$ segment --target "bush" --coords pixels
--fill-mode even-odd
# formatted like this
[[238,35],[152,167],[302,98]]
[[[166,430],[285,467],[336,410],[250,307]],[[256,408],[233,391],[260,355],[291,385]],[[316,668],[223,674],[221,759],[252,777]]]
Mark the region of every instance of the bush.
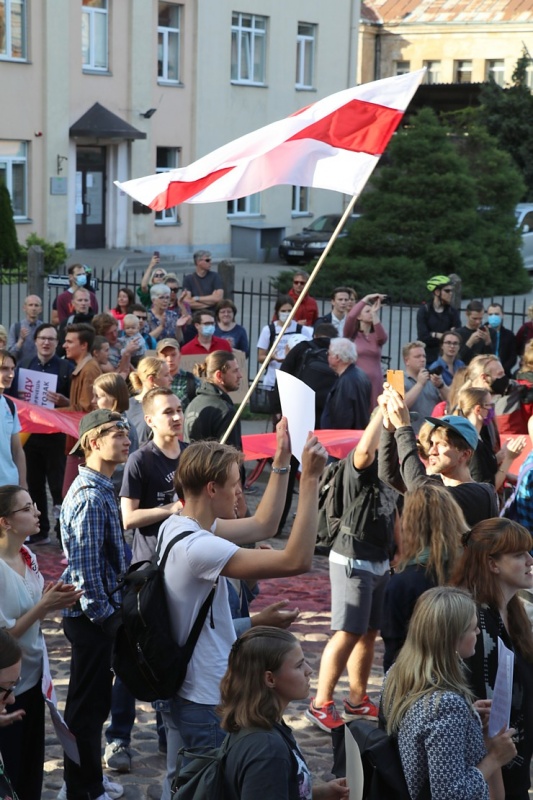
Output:
[[66,247],[63,242],[57,242],[53,244],[33,233],[27,237],[25,245],[22,249],[24,263],[27,263],[27,255],[28,251],[31,246],[40,246],[44,252],[44,264],[45,274],[52,274],[58,272],[62,272],[68,256]]

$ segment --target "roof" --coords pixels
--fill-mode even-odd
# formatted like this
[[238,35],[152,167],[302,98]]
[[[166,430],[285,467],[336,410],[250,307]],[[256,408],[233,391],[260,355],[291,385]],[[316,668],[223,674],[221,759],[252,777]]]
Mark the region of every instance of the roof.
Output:
[[371,12],[377,17],[376,21],[381,21],[385,24],[416,24],[427,23],[442,24],[446,23],[465,24],[502,23],[533,23],[533,3],[529,0],[363,0],[361,16],[363,21],[369,22]]
[[137,129],[107,109],[97,102],[70,127],[69,132],[70,137],[74,138],[119,139],[129,140],[138,139],[146,139],[146,133]]

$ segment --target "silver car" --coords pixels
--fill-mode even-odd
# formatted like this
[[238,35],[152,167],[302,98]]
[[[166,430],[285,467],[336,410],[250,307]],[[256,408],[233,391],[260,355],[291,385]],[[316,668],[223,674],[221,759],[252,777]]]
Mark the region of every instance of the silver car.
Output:
[[524,265],[527,271],[533,272],[533,203],[523,203],[517,205],[515,209],[517,224],[520,229],[522,237],[522,250]]

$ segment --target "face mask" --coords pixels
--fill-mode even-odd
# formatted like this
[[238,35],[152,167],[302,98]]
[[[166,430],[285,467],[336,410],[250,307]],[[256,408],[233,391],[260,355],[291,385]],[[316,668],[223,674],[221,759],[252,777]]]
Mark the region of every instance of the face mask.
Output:
[[75,279],[76,285],[80,287],[85,286],[87,282],[87,275],[84,273],[76,276]]
[[282,323],[284,323],[288,318],[290,314],[290,312],[284,312],[280,311],[279,313],[278,311],[278,320]]
[[491,386],[491,392],[494,394],[498,394],[503,395],[507,389],[509,382],[509,378],[505,375],[492,381]]
[[495,409],[492,405],[488,410],[487,416],[483,419],[483,425],[488,426],[495,418]]
[[214,334],[215,330],[215,325],[213,324],[204,324],[201,326],[202,330],[202,334],[205,336],[211,336]]
[[489,326],[495,328],[499,327],[502,321],[502,319],[500,315],[496,314],[490,314],[488,317],[488,322]]

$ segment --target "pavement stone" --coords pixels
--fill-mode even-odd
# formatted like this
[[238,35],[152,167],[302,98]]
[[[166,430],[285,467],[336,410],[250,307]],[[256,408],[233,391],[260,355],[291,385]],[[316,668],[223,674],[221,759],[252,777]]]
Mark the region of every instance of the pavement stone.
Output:
[[[252,612],[285,598],[291,608],[298,606],[301,615],[290,629],[301,642],[304,652],[313,669],[312,690],[314,694],[322,650],[329,636],[330,612],[330,594],[327,558],[314,556],[312,569],[308,574],[288,578],[261,581],[261,593],[252,606]],[[154,712],[149,703],[137,702],[137,717],[133,732],[131,747],[133,756],[131,773],[122,776],[111,770],[104,770],[111,780],[121,783],[125,789],[124,800],[159,800],[162,782],[165,774],[165,757],[159,754]],[[284,718],[293,729],[315,779],[319,781],[331,778],[332,755],[330,735],[317,728],[304,715],[307,703],[303,701],[291,703]],[[69,673],[70,648],[62,632],[60,616],[44,619],[43,626],[60,710],[64,709]],[[43,800],[54,800],[62,784],[62,752],[47,714],[45,772],[42,796]],[[60,563],[62,554],[56,541],[51,544],[34,548],[44,580],[58,579],[64,568]],[[375,659],[369,686],[370,694],[375,696],[380,689],[382,673],[382,642],[378,639]],[[256,485],[259,489],[255,495],[247,495],[247,502],[252,514],[261,497],[267,476],[263,475]],[[342,710],[342,698],[347,692],[347,676],[342,676],[335,694],[338,710]],[[274,548],[282,548],[290,526],[287,524],[282,538],[268,540]],[[289,522],[296,507],[299,496],[295,496]],[[106,743],[102,740],[102,753]]]

